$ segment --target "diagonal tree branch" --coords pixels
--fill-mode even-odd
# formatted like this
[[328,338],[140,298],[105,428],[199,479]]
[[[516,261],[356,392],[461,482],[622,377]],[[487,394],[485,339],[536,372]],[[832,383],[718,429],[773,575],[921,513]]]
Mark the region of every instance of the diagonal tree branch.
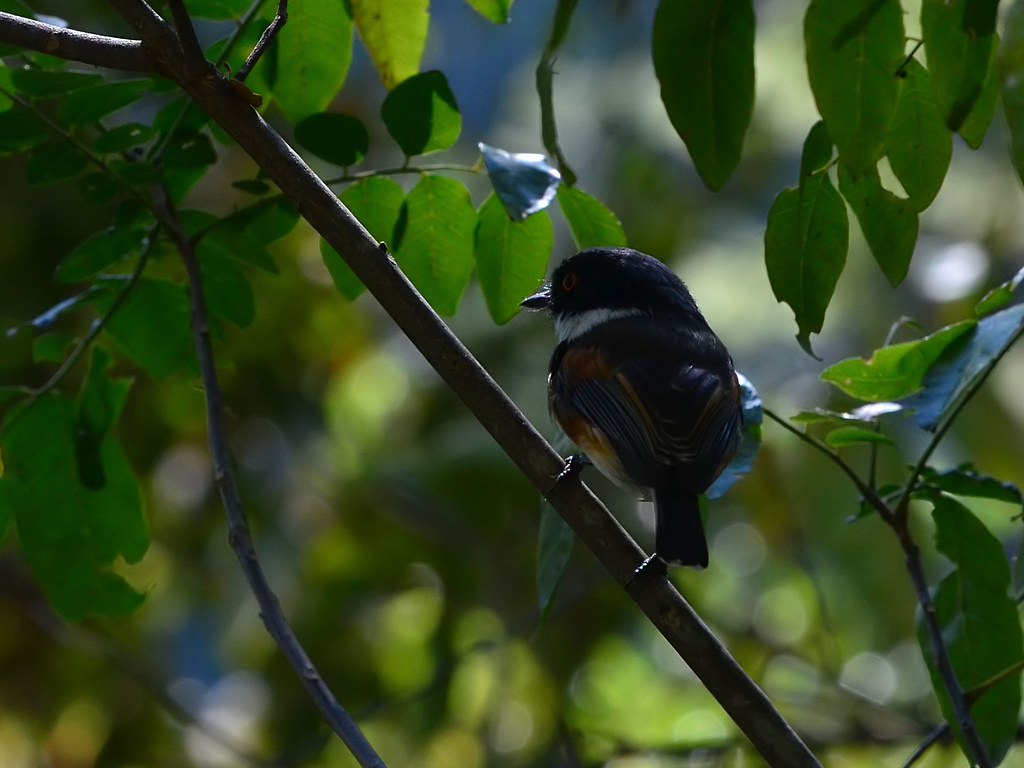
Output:
[[156,67],[140,41],[94,34],[60,27],[0,11],[0,43],[7,43],[66,59],[108,68],[132,72],[153,73]]
[[386,248],[376,243],[340,201],[290,147],[216,70],[199,79],[186,78],[182,51],[172,29],[141,0],[109,0],[138,32],[154,60],[195,102],[215,120],[284,192],[300,212],[343,258],[418,349],[530,481],[548,499],[692,669],[770,765],[791,768],[821,768],[818,761],[750,677],[742,670],[664,575],[634,580],[634,571],[645,558],[642,551],[587,488],[577,481],[562,483],[550,491],[564,464],[557,454],[423,299],[396,265]]

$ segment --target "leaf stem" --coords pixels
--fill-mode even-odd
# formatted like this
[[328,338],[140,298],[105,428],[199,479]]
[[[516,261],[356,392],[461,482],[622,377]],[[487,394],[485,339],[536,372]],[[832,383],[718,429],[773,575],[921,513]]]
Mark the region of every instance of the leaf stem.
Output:
[[535,80],[541,109],[542,141],[547,151],[556,161],[564,183],[569,186],[573,186],[577,179],[562,151],[558,140],[557,127],[554,109],[553,94],[554,65],[557,57],[557,53],[568,32],[569,25],[578,0],[558,0],[548,40],[536,69]]

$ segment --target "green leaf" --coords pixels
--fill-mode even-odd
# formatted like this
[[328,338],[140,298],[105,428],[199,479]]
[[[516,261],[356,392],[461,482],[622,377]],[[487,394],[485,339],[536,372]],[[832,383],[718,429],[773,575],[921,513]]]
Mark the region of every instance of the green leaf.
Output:
[[[0,58],[0,113],[10,110],[14,104],[13,100],[8,94],[12,94],[15,89],[13,82],[11,70],[4,65]],[[0,543],[2,543],[2,532],[0,532]],[[6,54],[0,53],[0,57]],[[0,50],[2,50],[2,45],[0,45]]]
[[81,281],[91,276],[110,265],[134,255],[141,244],[145,233],[137,229],[118,227],[110,227],[91,236],[71,251],[59,264],[57,270],[57,280],[65,283]]
[[199,132],[210,122],[208,116],[200,110],[194,109],[188,109],[190,103],[186,96],[170,100],[161,108],[153,119],[152,126],[160,135],[165,135],[171,131],[184,130]]
[[[382,177],[370,177],[348,186],[339,197],[349,210],[378,242],[394,244],[395,230],[399,220],[406,195],[400,185],[390,178]],[[366,288],[343,259],[326,241],[321,239],[320,245],[321,255],[341,295],[350,301],[358,297]]]
[[1016,339],[1024,323],[1024,305],[1015,305],[983,318],[975,324],[971,320],[972,332],[944,349],[942,354],[929,369],[923,380],[923,390],[905,402],[906,407],[914,409],[917,422],[923,429],[933,431],[968,392],[972,390],[985,373]]
[[27,325],[22,325],[0,331],[0,371],[17,369],[31,364],[33,349],[33,329]]
[[353,19],[363,42],[380,74],[381,80],[389,90],[417,73],[426,42],[429,18],[429,0],[350,0]]
[[131,380],[110,378],[107,373],[111,361],[109,353],[100,346],[94,346],[90,366],[79,395],[76,427],[74,437],[76,460],[81,484],[88,488],[97,489],[102,488],[106,481],[101,454],[102,442],[122,412],[131,384]]
[[342,258],[327,241],[321,238],[320,243],[320,250],[322,259],[331,276],[338,291],[347,301],[353,301],[365,291],[365,287],[361,281]]
[[56,333],[46,333],[36,337],[33,343],[33,361],[38,362],[59,362],[64,358],[64,354],[72,342],[71,334],[54,332]]
[[474,237],[476,214],[466,188],[456,180],[444,176],[428,175],[423,177],[407,196],[406,202],[407,226],[395,253],[398,264],[428,302],[442,315],[454,315],[472,272],[474,264]]
[[61,102],[58,112],[61,122],[69,126],[84,125],[97,122],[101,118],[133,103],[141,97],[141,91],[149,85],[149,80],[132,80],[113,83],[107,83],[74,91]]
[[998,46],[997,61],[997,69],[1004,115],[1010,132],[1012,161],[1019,178],[1024,182],[1024,2],[1017,1],[1009,5],[1005,13],[1002,37]]
[[876,350],[870,359],[852,358],[841,361],[825,369],[821,375],[822,380],[831,383],[854,398],[867,401],[877,402],[897,400],[911,394],[921,388],[924,377],[930,367],[951,344],[974,327],[975,321],[968,320],[945,327],[922,339],[889,346]]
[[12,83],[16,90],[31,97],[42,98],[59,95],[82,88],[98,85],[104,81],[103,75],[63,71],[54,71],[24,67],[10,71]]
[[119,557],[129,562],[137,562],[148,548],[148,534],[142,513],[138,484],[120,445],[110,436],[101,441],[98,456],[103,472],[103,485],[90,489],[79,481],[74,438],[80,422],[75,403],[64,396],[48,396],[39,400],[20,413],[3,438],[4,473],[0,483],[0,496],[12,510],[21,546],[49,601],[65,619],[76,620],[92,615],[121,615],[135,609],[145,598],[109,569]]
[[915,208],[908,199],[900,198],[882,187],[877,169],[871,168],[857,179],[842,165],[838,169],[839,188],[855,214],[872,254],[888,280],[895,287],[906,277],[917,241],[919,223]]
[[922,35],[933,86],[940,111],[950,129],[956,131],[960,130],[982,93],[994,42],[997,0],[923,0],[921,10]]
[[123,189],[122,185],[106,173],[98,172],[84,175],[78,182],[78,188],[80,192],[87,201],[93,203],[100,203],[109,202],[119,192]]
[[493,192],[479,208],[475,239],[475,256],[478,278],[490,314],[495,323],[503,324],[518,313],[521,301],[543,281],[550,258],[554,240],[552,222],[544,210],[521,221],[511,221],[497,195]]
[[810,425],[822,423],[839,424],[855,421],[877,423],[882,416],[902,411],[903,407],[896,403],[882,401],[878,403],[868,403],[851,411],[843,412],[820,408],[816,408],[812,411],[802,411],[790,418],[791,421]]
[[577,188],[561,185],[558,189],[557,198],[563,214],[568,222],[578,249],[600,246],[627,246],[627,239],[621,223],[615,215],[597,199]]
[[739,162],[745,134],[753,112],[754,94],[754,52],[755,20],[752,2],[748,0],[660,0],[654,21],[652,52],[655,72],[661,86],[661,98],[673,126],[686,145],[701,178],[714,190],[722,187]]
[[973,149],[977,149],[981,146],[995,113],[999,95],[999,79],[997,73],[998,36],[991,46],[988,68],[984,77],[981,92],[960,128],[959,133],[966,143]]
[[[1016,664],[1024,654],[1024,640],[1016,605],[1009,596],[1010,572],[1001,543],[970,510],[949,496],[935,495],[932,515],[936,526],[936,547],[956,565],[956,569],[942,580],[934,596],[936,614],[957,679],[965,690],[977,688]],[[994,765],[1000,763],[1015,739],[1022,696],[1020,674],[1012,674],[993,685],[972,704],[971,711],[978,733]],[[934,650],[923,623],[919,618],[918,637],[944,716],[960,737],[957,720],[935,663]]]
[[762,441],[763,406],[760,396],[753,384],[742,374],[737,372],[737,377],[740,385],[743,421],[739,446],[734,457],[704,495],[709,499],[719,499],[737,481],[750,472]]
[[64,141],[41,144],[32,151],[27,164],[27,177],[30,184],[36,186],[41,186],[58,182],[76,175],[86,168],[89,162],[88,158],[74,146]]
[[896,103],[899,87],[896,71],[904,56],[905,37],[900,3],[896,0],[812,0],[805,15],[804,31],[809,79],[817,106],[839,151],[841,162],[857,177],[873,166],[884,153],[885,137]]
[[[190,328],[189,302],[184,290],[179,286],[164,280],[139,279],[118,310],[105,325],[105,330],[123,351],[151,377],[160,380],[183,367],[194,373],[197,369]],[[115,299],[115,294],[108,292],[99,296],[95,303],[101,312],[106,312]]]
[[276,68],[270,82],[274,99],[287,118],[294,124],[311,114],[324,111],[345,82],[352,55],[352,22],[346,2],[321,2],[317,0],[293,0],[288,6],[289,22],[284,31],[276,39],[273,52]]
[[832,160],[834,144],[823,120],[819,120],[811,128],[802,148],[799,180],[808,179],[816,173],[827,171]]
[[1016,484],[978,473],[971,464],[965,464],[955,468],[940,472],[929,466],[922,468],[921,477],[923,482],[952,495],[991,499],[1017,505],[1024,505],[1024,497]]
[[271,191],[271,187],[268,183],[258,179],[245,179],[232,182],[232,187],[247,193],[258,197],[266,195]]
[[237,19],[243,15],[251,4],[250,0],[185,0],[186,7],[190,15],[194,17],[217,20]]
[[507,23],[509,20],[509,13],[513,0],[466,0],[469,5],[481,15],[485,18],[496,23]]
[[197,239],[197,251],[201,259],[206,258],[208,254],[235,259],[239,263],[258,267],[272,274],[278,274],[278,268],[264,245],[276,238],[257,231],[257,222],[262,221],[255,216],[262,215],[273,218],[272,210],[277,207],[261,201],[225,219],[202,211],[188,210],[179,211],[183,226],[190,236]]
[[207,134],[185,129],[175,133],[174,137],[167,143],[162,156],[164,165],[169,168],[188,168],[193,169],[211,165],[217,161],[217,155]]
[[921,211],[928,207],[940,190],[952,156],[952,136],[935,101],[928,71],[915,59],[910,59],[905,66],[896,107],[886,138],[886,149],[891,167],[916,209]]
[[405,201],[405,194],[401,186],[392,179],[384,177],[370,177],[350,185],[339,196],[342,202],[376,240],[394,245],[395,230]]
[[[845,205],[830,181],[826,169],[802,176],[799,188],[787,188],[778,195],[769,212],[765,236],[765,259],[771,285],[776,299],[792,306],[798,326],[798,343],[810,353],[809,335],[821,331],[826,310],[845,263],[848,244],[848,223]],[[821,130],[814,127],[805,141],[802,168],[812,167],[824,156]]]
[[38,144],[48,137],[49,133],[45,125],[36,115],[20,110],[9,110],[0,112],[0,157],[26,150]]
[[1002,38],[999,42],[997,64],[1000,92],[1002,96],[1002,110],[1007,119],[1007,125],[1010,129],[1011,152],[1018,177],[1024,182],[1024,2],[1017,1],[1009,6],[1002,28]]
[[158,183],[161,179],[160,173],[149,163],[120,160],[112,159],[109,164],[110,169],[115,173],[120,180],[132,186],[140,186]]
[[875,444],[892,444],[892,439],[883,433],[868,429],[853,427],[839,427],[829,432],[825,438],[826,443],[833,448],[842,448],[856,445]]
[[[231,225],[226,228],[229,232],[238,229],[243,229],[253,235],[265,245],[284,237],[292,231],[298,223],[300,217],[297,210],[287,198],[282,195],[273,199],[255,204],[246,209],[241,209],[235,216]],[[271,271],[276,274],[276,267]],[[250,261],[243,257],[242,261]]]
[[93,150],[101,154],[122,152],[132,147],[148,142],[156,133],[152,127],[144,124],[132,122],[120,125],[99,135],[93,143]]
[[369,144],[369,136],[366,126],[357,118],[342,114],[322,112],[310,115],[295,126],[295,137],[297,142],[318,157],[336,165],[346,167],[356,164],[365,157]]
[[453,94],[443,73],[435,70],[410,77],[392,90],[383,102],[381,112],[386,128],[407,156],[423,154],[448,148],[457,140],[461,130],[461,117]]
[[1024,268],[1022,268],[1009,280],[1004,282],[991,290],[975,305],[974,312],[979,317],[1006,305],[1012,299],[1013,293],[1024,279]]
[[538,593],[538,607],[542,615],[546,615],[550,608],[559,583],[570,558],[575,538],[574,532],[548,502],[542,502],[538,541],[537,569],[536,573]]
[[227,320],[240,327],[245,327],[251,324],[255,318],[255,300],[251,283],[245,273],[233,258],[226,258],[215,252],[207,251],[199,253],[199,261],[207,307],[213,315]]

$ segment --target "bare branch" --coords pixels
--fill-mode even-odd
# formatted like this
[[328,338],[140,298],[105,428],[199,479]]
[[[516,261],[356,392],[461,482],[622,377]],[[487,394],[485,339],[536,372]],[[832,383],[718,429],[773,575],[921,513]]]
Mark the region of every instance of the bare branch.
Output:
[[264,31],[256,45],[244,63],[239,69],[235,76],[236,80],[243,82],[287,21],[288,17],[287,8],[288,0],[278,0],[278,6],[274,18]]
[[6,43],[54,56],[91,65],[132,72],[153,73],[157,68],[140,41],[94,34],[60,27],[0,11],[0,43]]
[[171,14],[182,48],[187,77],[200,77],[210,65],[201,48],[190,16],[182,0],[168,0]]
[[185,266],[191,297],[192,328],[206,400],[208,436],[218,490],[228,518],[229,540],[260,607],[260,613],[266,628],[283,652],[330,726],[342,739],[359,764],[365,768],[386,768],[385,764],[373,748],[349,713],[340,705],[304,650],[285,619],[278,600],[268,582],[258,559],[236,483],[227,444],[222,393],[217,375],[198,259],[192,243],[183,228],[171,201],[162,188],[156,188],[155,197],[164,215],[163,222]]

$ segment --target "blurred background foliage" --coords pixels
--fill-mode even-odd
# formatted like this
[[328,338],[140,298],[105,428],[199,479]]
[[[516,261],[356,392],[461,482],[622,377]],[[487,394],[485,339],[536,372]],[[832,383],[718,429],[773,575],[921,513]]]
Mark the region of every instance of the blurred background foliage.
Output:
[[[558,766],[759,765],[759,760],[710,696],[587,551],[577,545],[548,616],[538,615],[535,574],[540,499],[368,295],[344,303],[323,266],[314,231],[302,224],[271,248],[281,274],[255,274],[257,320],[246,329],[226,328],[218,348],[235,455],[260,554],[295,629],[328,682],[390,766]],[[265,631],[229,548],[207,454],[199,380],[182,373],[156,384],[119,357],[115,372],[136,378],[117,432],[143,485],[152,544],[143,561],[120,571],[149,597],[132,617],[66,626],[53,616],[13,547],[0,550],[0,766],[350,766],[352,759],[324,725]],[[849,524],[859,499],[834,466],[770,423],[753,472],[710,508],[711,568],[671,574],[685,595],[828,766],[899,765],[941,719],[913,636],[915,603],[898,544],[874,516]],[[758,1],[757,101],[742,163],[720,194],[703,187],[663,110],[650,61],[651,2],[583,3],[556,64],[555,101],[562,146],[585,188],[621,217],[630,245],[665,259],[681,275],[767,405],[783,416],[805,408],[851,406],[816,378],[823,365],[798,349],[790,311],[772,297],[763,262],[763,225],[773,197],[796,179],[801,142],[816,116],[803,62],[802,1]],[[907,315],[928,331],[969,315],[974,300],[1019,269],[1024,251],[1024,197],[1008,159],[1006,134],[998,116],[980,151],[956,141],[950,175],[922,222],[910,277],[893,290],[852,227],[851,257],[815,348],[826,364],[880,347],[893,323]],[[478,140],[515,151],[542,151],[533,72],[550,23],[551,3],[516,0],[507,26],[491,25],[457,0],[435,0],[423,69],[444,70],[463,114],[462,139],[445,159],[473,164]],[[28,187],[21,156],[0,160],[0,328],[32,318],[68,295],[52,278],[56,264],[110,212],[82,201],[72,186]],[[541,316],[519,316],[500,328],[489,320],[480,292],[471,288],[450,325],[538,427],[554,439],[545,404],[544,379],[554,336]],[[1024,483],[1024,350],[1013,349],[945,441],[934,464],[973,462],[980,471]],[[334,106],[365,121],[372,134],[365,167],[392,167],[403,159],[383,137],[378,108],[386,92],[369,58],[357,43],[351,72]],[[187,200],[194,207],[225,214],[245,201],[228,186],[252,167],[229,148]],[[652,514],[595,475],[587,479],[643,546],[652,546]],[[1014,549],[1022,531],[1009,506],[974,501],[971,508]],[[128,34],[104,2],[78,2],[74,13],[88,31]],[[52,370],[0,359],[0,383],[42,383]],[[915,520],[934,584],[946,568],[930,546],[930,517]],[[962,765],[962,753],[949,744],[931,749],[920,766]],[[926,439],[908,420],[897,441],[913,456]],[[881,469],[897,476],[906,460],[897,448],[882,447]],[[573,250],[567,229],[556,215],[556,260]],[[465,176],[477,206],[490,189],[484,176]],[[40,13],[67,14],[65,3],[37,2]],[[1013,748],[1005,764],[1024,767],[1024,749]],[[905,20],[912,37],[918,13],[909,1]],[[65,381],[73,392],[84,366]]]

